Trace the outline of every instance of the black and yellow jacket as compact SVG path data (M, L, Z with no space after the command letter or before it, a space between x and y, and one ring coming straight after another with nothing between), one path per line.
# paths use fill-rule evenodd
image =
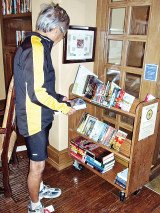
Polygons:
M25 137L32 135L40 131L51 123L53 119L54 111L55 110L61 111L62 113L67 114L70 110L68 103L62 102L63 96L56 93L55 88L55 72L52 63L50 54L53 44L53 43L50 39L35 32L27 33L27 37L18 49L14 61L14 76L16 99L15 98L16 106L16 112L18 128L20 133Z

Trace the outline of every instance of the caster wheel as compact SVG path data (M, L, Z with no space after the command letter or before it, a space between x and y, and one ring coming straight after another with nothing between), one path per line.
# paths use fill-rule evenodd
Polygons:
M81 171L83 169L83 165L81 164L76 160L75 159L73 165L76 170Z
M122 191L120 191L120 201L124 201L125 197L125 193Z

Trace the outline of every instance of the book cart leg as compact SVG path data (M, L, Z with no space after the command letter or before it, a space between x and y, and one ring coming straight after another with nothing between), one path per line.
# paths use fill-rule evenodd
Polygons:
M120 201L124 201L125 197L125 192L124 191L120 191Z
M133 195L137 195L140 191L142 188L142 187L138 189L133 193Z
M74 160L73 167L74 165L75 169L81 171L83 169L83 165L81 164L76 160Z

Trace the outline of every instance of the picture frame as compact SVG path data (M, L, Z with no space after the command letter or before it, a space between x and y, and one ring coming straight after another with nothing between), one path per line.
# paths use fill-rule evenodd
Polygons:
M90 62L93 62L94 60L95 54L96 34L96 28L94 27L73 26L72 26L71 25L67 31L65 38L64 36L63 45L63 62L64 64L71 63Z

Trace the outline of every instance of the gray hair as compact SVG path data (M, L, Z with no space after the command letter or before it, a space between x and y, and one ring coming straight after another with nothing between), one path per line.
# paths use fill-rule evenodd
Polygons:
M37 25L36 29L43 32L49 32L58 26L59 26L62 33L65 33L69 27L70 19L68 15L64 9L62 8L57 4L56 5L52 3L53 4L45 5L44 7L40 13L40 14L37 21Z

